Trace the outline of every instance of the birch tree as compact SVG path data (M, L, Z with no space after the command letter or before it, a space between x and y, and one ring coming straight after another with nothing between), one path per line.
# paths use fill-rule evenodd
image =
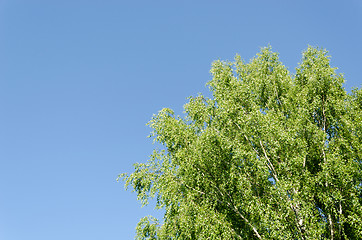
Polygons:
M350 94L343 88L344 78L330 66L330 58L324 49L309 47L303 54L301 62L293 75L280 61L277 55L270 47L262 49L248 64L237 55L233 62L215 61L211 68L212 80L207 83L212 93L211 99L201 95L190 97L184 108L184 117L177 116L171 109L164 108L147 123L152 129L151 137L165 148L154 151L146 163L136 163L134 173L120 175L126 186L131 186L144 206L150 198L156 198L157 208L164 209L164 218L159 220L149 216L141 219L136 229L136 239L362 239L362 89L354 89Z

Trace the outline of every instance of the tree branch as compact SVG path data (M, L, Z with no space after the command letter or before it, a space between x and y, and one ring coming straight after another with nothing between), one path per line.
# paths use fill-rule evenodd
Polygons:
M332 215L328 214L328 218L330 226L331 240L335 239L334 238L334 232L333 225L332 221L331 216Z
M218 199L216 199L222 202L228 206L240 216L249 226L253 231L258 238L259 239L261 240L262 239L256 228L252 225L246 217L240 213L240 212L234 204L231 197L227 191L226 190L225 194L229 196L230 202L224 202ZM218 186L211 181L209 182L216 188L220 195L224 197L224 193L218 188ZM206 169L203 168L204 171L209 174L212 179L216 179L211 172L210 172Z
M280 180L278 179L276 171L273 165L268 157L265 149L261 141L260 139L260 144L263 150L265 158L266 158L270 166L269 168L272 168L270 169L273 174L273 176L277 182L278 181Z

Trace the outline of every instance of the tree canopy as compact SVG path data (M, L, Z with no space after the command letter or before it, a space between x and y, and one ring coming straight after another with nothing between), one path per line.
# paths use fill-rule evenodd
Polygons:
M277 54L267 47L247 64L237 55L234 62L214 61L211 71L213 78L207 83L212 93L212 99L201 95L191 97L184 107L185 113L183 117L178 116L170 109L164 108L147 123L153 130L151 136L165 147L154 151L146 163L136 163L134 173L120 175L126 186L132 186L143 206L152 198L157 199L157 208L164 209L164 217L161 221L149 216L141 219L136 229L136 239L362 239L362 90L357 88L348 93L343 87L344 77L330 66L330 57L325 49L310 47L303 53L301 62L293 75L280 61Z

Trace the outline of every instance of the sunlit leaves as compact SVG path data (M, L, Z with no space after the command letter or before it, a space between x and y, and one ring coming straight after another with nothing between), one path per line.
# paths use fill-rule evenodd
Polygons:
M135 172L129 175L125 174L121 176L128 185L132 186L142 204L147 204L149 198L157 198L157 207L165 210L164 220L159 222L151 217L143 218L137 227L137 239L362 239L362 90L355 89L350 95L343 88L343 76L330 66L330 59L325 50L309 47L303 54L302 61L293 76L278 59L278 55L269 47L264 49L247 64L237 55L234 62L215 61L210 72L214 77L208 84L213 95L211 99L202 96L190 97L185 106L185 117L175 116L172 110L164 109L152 118L148 125L153 129L151 137L164 146L164 150L154 152L147 163L135 163Z

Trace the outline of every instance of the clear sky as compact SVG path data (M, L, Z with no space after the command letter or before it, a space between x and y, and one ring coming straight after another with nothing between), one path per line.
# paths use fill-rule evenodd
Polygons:
M180 114L187 97L199 93L209 94L205 84L211 77L209 71L212 62L217 59L232 60L237 52L244 60L249 60L264 46L271 45L274 51L279 52L281 61L293 72L301 58L301 52L310 45L326 48L332 57L332 66L340 67L338 72L344 73L347 82L345 86L349 92L353 86L362 87L362 0L262 1L215 1L211 0L155 1L29 0L0 0L0 240L74 240L133 239L136 224L140 218L148 214L161 215L153 210L153 206L141 208L134 192L124 190L123 183L116 183L117 174L124 172L131 172L133 163L146 161L153 150L152 140L147 138L151 129L144 125L149 121L152 115L164 107L170 107Z

